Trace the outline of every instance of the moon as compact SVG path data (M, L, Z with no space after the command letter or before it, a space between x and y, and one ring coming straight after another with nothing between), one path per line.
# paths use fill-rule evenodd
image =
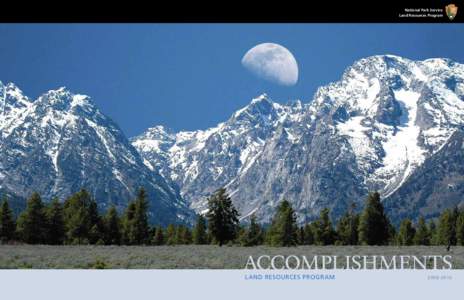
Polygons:
M296 84L298 80L298 65L296 60L292 53L286 48L278 44L272 43L263 43L257 45L249 50L242 58L242 65L252 73L259 77L284 86L292 86Z

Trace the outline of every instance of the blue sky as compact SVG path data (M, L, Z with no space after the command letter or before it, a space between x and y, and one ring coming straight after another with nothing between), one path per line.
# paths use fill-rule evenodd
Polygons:
M424 59L434 57L446 57L464 63L464 24L458 24L1 24L0 29L0 80L5 83L14 82L29 96L34 98L48 90L64 86L75 92L90 95L101 110L115 120L129 137L140 133L150 126L161 124L176 130L191 130L207 128L227 119L233 112L250 102L253 97L265 92L276 101L284 103L291 99L299 99L309 103L318 86L337 80L345 68L359 58L379 54L394 54L413 59ZM242 56L255 45L264 42L271 42L283 45L293 53L299 65L299 81L295 86L287 87L267 82L252 75L241 64Z

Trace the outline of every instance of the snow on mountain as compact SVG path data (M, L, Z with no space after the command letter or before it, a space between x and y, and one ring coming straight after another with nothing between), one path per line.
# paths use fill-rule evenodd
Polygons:
M209 130L152 135L148 134L152 129L132 140L133 144L153 169L159 167L163 175L170 178L178 185L183 196L197 212L205 210L205 197L221 186L226 186L243 218L253 212L263 221L269 221L277 204L285 197L292 202L301 220L315 217L323 207L330 207L334 216L340 215L352 201L360 204L368 191L379 190L386 198L391 196L411 178L415 171L438 152L446 143L455 131L462 127L464 122L464 66L448 59L429 59L422 61L415 61L391 55L380 55L361 59L345 70L340 80L319 88L310 104L293 103L284 105L273 102L265 94L252 100L250 104L234 113L230 119Z
M146 167L142 159L116 124L98 110L88 96L73 93L64 88L48 91L33 102L24 96L21 91L12 84L4 85L0 83L1 122L0 161L0 188L25 199L34 191L39 192L46 201L56 196L63 200L70 195L82 188L88 189L95 198L102 209L113 203L121 210L133 199L138 188L142 186L147 190L150 197L151 215L152 222L163 223L179 221L179 216L187 221L192 215L181 198L177 190L159 175Z
M141 135L132 139L133 144L146 160L150 162L153 168L161 167L161 173L167 175L182 188L181 193L183 197L192 203L192 207L198 211L204 210L207 196L221 186L231 187L236 179L244 175L253 164L261 152L267 140L280 125L288 125L297 120L303 111L303 105L298 101L289 105L281 105L271 100L264 94L252 100L250 104L234 113L229 120L207 130L166 134L163 128L163 134L150 134L150 132L158 132L161 127L154 127ZM168 146L163 148L158 145Z

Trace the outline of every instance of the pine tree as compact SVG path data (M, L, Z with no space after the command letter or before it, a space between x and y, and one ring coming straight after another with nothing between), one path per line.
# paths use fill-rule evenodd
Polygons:
M185 244L191 244L192 240L191 232L190 231L187 227L183 225L180 225L176 227L175 242L175 244L180 244L178 245Z
M230 198L227 193L225 188L219 188L208 200L208 211L206 215L208 220L208 228L210 232L221 247L225 242L230 241L235 239L237 234L238 220L239 215L237 211L234 207Z
M2 204L0 208L0 241L2 242L6 242L14 239L14 237L16 226L12 211L11 210L7 199L5 195Z
M409 246L413 244L414 234L415 236L415 230L410 219L404 219L401 223L398 234L397 239L397 241L398 245L402 245Z
M463 246L464 246L464 210L460 210L459 214L456 221L456 240L458 245Z
M440 215L439 222L437 231L438 237L438 244L443 245L456 245L456 220L454 211L450 210L451 209L447 209Z
M261 227L257 222L256 220L256 216L253 214L250 218L250 224L246 230L245 231L240 241L242 246L246 246L246 247L259 245L263 243L263 231Z
M315 243L319 245L330 245L334 244L335 240L336 234L335 230L333 228L332 223L329 216L329 208L325 208L321 210L319 218L313 223L314 229L314 233Z
M201 215L199 215L195 226L193 230L193 243L197 245L207 244L208 240L207 239L206 226L206 222L205 218Z
M89 223L89 234L88 239L90 244L104 244L104 226L103 221L98 211L98 206L95 200L91 199L89 203L88 209Z
M54 198L49 204L46 209L47 229L47 234L46 243L53 245L63 245L65 238L65 227L64 220L63 209L62 205L57 198Z
M278 207L275 215L270 226L267 237L267 242L272 246L294 246L298 244L298 228L296 224L296 218L295 213L293 209L288 201L284 199Z
M370 193L367 198L365 207L360 217L359 224L359 243L367 245L383 245L388 244L389 238L389 221L384 211L384 208L380 200L380 194L377 192L373 193Z
M298 236L297 240L298 240L297 244L300 245L304 245L305 234L304 230L304 226L302 226L298 228Z
M430 245L430 236L429 231L425 222L425 219L421 216L419 219L416 227L417 227L414 238L414 244L417 245L426 245L426 246Z
M106 245L120 245L122 237L121 230L121 222L118 215L116 208L113 204L108 210L104 218L104 241Z
M147 195L144 189L140 187L135 204L135 212L133 226L134 226L133 231L133 242L138 245L147 243L149 239L149 233L148 214L147 216L148 210L148 206Z
M17 229L18 235L23 242L30 244L38 244L45 243L47 224L44 208L40 195L37 193L33 193L27 202L27 206L25 210L21 214L18 219Z
M354 204L351 209L344 214L339 220L336 227L336 233L338 241L337 240L338 244L345 245L358 245L358 233L359 219L359 215L354 213Z
M135 231L134 233L135 227L135 219L136 205L134 201L131 201L128 205L125 211L122 223L122 231L123 243L127 245L131 245L135 244Z
M85 189L81 189L80 191L74 194L65 201L63 210L65 222L66 243L71 244L88 244L91 233L94 234L95 228L94 229L95 221L95 212L96 208L90 195ZM95 235L91 238L94 239Z
M157 246L164 245L165 241L164 235L162 227L158 226L160 227L156 227L155 232L153 239L152 244Z
M188 245L193 243L192 232L187 226L184 226L184 229L182 233L182 239L184 244Z
M433 245L439 245L438 236L436 225L435 221L434 220L430 220L428 224L428 230L430 238L430 244Z
M397 241L397 232L395 226L389 222L388 225L388 240L386 244L389 245L396 245Z
M166 244L169 245L175 245L177 241L176 240L176 229L175 225L171 224L169 224L166 231Z
M304 236L302 241L302 245L310 245L314 244L314 240L313 225L312 227L310 223L306 223L304 227Z

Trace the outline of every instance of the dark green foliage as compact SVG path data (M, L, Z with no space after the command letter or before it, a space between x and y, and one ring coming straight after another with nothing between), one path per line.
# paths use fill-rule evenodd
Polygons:
M430 220L429 224L428 225L428 230L430 238L430 244L433 245L439 245L438 234L436 226L436 223L433 221L435 220Z
M107 245L117 245L121 244L122 235L121 230L121 221L119 217L116 209L113 204L108 210L103 220L104 226L104 243Z
M33 193L27 202L27 206L25 210L21 214L18 219L17 230L20 240L26 243L31 244L38 244L45 243L46 241L47 220L46 218L44 206L41 199L40 195L37 193Z
M175 245L177 241L176 240L176 228L173 224L169 224L166 231L166 244L169 245Z
M191 232L188 227L187 227L183 225L180 225L176 227L175 240L175 244L179 245L184 244L191 244L192 242L192 236Z
M402 245L409 246L413 244L414 237L415 233L415 230L410 219L404 219L401 223L398 233L397 240L398 245Z
M208 200L209 210L207 214L208 222L203 216L199 216L193 229L184 225L177 225L170 224L167 228L157 227L150 228L148 222L148 204L146 192L141 188L136 199L130 202L121 218L114 206L110 207L104 216L100 216L96 201L84 189L67 198L63 206L58 199L53 199L48 205L44 205L39 195L35 192L27 202L27 206L20 215L16 224L7 199L3 200L0 207L0 241L4 243L16 239L22 242L33 244L96 244L117 245L121 244L134 245L146 244L159 245L206 244L213 242L221 245L225 243L246 246L259 246L265 241L272 246L319 245L384 245L388 244L411 245L464 245L464 211L460 211L456 208L444 210L438 219L438 227L432 219L427 226L424 218L420 217L415 228L409 219L403 220L397 234L395 228L389 221L383 209L378 193L371 193L366 200L366 205L361 215L355 214L353 206L339 219L335 231L330 220L328 209L323 209L318 219L311 223L307 223L299 228L296 223L296 216L289 202L285 200L278 207L269 229L265 231L252 214L249 226L238 226L238 215L225 189L219 189Z
M64 204L65 233L66 237L66 243L71 244L80 244L97 243L102 235L102 223L98 213L96 201L91 198L89 193L84 189L81 190L67 199Z
M152 244L157 246L164 245L165 241L164 233L162 227L156 227L152 242Z
M337 244L344 245L358 245L358 233L359 219L359 215L354 213L354 207L347 212L339 219L336 229L337 237Z
M249 247L250 246L256 246L262 244L264 239L263 230L259 224L257 223L255 215L252 215L250 219L250 224L241 237L240 241L241 245Z
M135 213L136 207L135 202L131 201L128 205L125 211L122 223L122 229L123 227L122 235L123 243L127 245L131 245L134 244L135 238L134 230L135 226L134 225Z
M464 246L464 210L461 210L457 218L456 223L456 240L458 245Z
M336 232L333 228L332 223L329 216L329 209L326 208L321 210L319 218L313 223L314 235L315 244L320 245L330 245L334 244L336 236Z
M304 227L302 226L298 228L297 239L297 244L299 245L303 245L304 243Z
M208 243L208 239L206 229L206 219L201 215L199 215L195 226L193 230L193 243L199 245Z
M123 243L129 245L135 245L148 244L150 241L150 230L148 222L148 203L147 196L145 191L142 187L138 193L136 200L129 203L124 215L122 225L123 223Z
M207 215L208 225L208 229L215 241L221 246L226 242L234 240L237 234L238 220L239 215L237 211L234 207L230 198L227 193L225 188L219 188L208 200L208 210Z
M370 193L367 198L365 207L360 217L359 226L359 243L367 245L383 245L388 244L389 240L389 221L384 211L384 208L380 200L380 194L377 192L373 193Z
M148 243L149 236L148 211L148 205L147 196L145 191L142 187L138 193L137 198L135 202L135 212L133 226L134 226L133 231L133 238L132 242L137 245L144 244Z
M96 201L93 199L91 199L88 210L89 220L90 224L89 225L90 227L88 239L90 244L104 244L104 226L103 221L100 215L99 216L98 207Z
M298 244L298 228L296 224L296 217L293 209L290 204L287 200L283 200L279 206L278 205L277 211L272 221L271 225L267 234L267 243L272 246L294 246Z
M439 222L437 232L438 235L437 240L438 244L443 245L456 245L456 220L457 216L453 210L447 209L440 215Z
M63 206L56 197L47 205L45 214L47 221L46 243L53 245L60 245L64 243L65 237L65 228L63 210Z
M388 240L387 244L390 245L395 245L397 241L396 240L397 236L397 232L395 227L388 221Z
M430 235L429 231L425 222L425 219L421 216L417 224L414 239L414 244L417 245L430 245L431 241Z
M3 200L2 204L0 208L0 241L2 242L6 242L14 239L15 229L16 231L16 226L12 210L10 209L8 201L6 197L6 195L3 199Z
M303 228L303 232L304 230L303 236L300 242L301 242L302 245L310 245L314 244L314 239L313 226L311 226L311 224L307 223Z

